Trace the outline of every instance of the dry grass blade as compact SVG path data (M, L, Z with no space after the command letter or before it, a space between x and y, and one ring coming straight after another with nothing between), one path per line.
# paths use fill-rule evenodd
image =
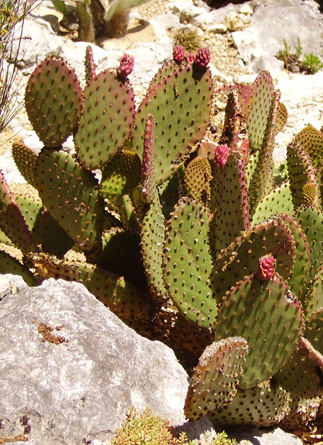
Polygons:
M19 89L19 83L17 80L19 54L23 35L24 21L28 13L42 2L42 0L0 0L0 133L5 128L21 109L22 103L19 99L18 93Z

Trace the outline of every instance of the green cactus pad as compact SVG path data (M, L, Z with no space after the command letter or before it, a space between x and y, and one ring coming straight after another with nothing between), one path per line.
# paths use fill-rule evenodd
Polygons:
M178 70L180 66L177 62L173 60L168 60L170 61L165 62L159 69L151 81L147 90L147 93L151 91L161 82L166 78L171 76L172 74L173 76L174 71Z
M295 350L303 331L303 312L300 304L285 282L279 275L275 274L270 280L260 280L257 275L252 275L239 283L228 292L223 298L219 308L215 331L215 335L218 340L231 336L240 336L248 340L249 353L243 366L243 375L238 386L245 389L253 386L269 378L281 369Z
M312 280L315 276L319 267L320 267L323 255L323 213L314 207L307 207L301 206L295 214L295 219L300 225L302 229L306 236L309 245L310 253L310 259L311 267L308 276L308 280Z
M290 183L287 181L277 186L258 203L253 214L251 224L258 224L274 215L276 213L283 213L287 214L292 215L294 211L291 192L290 187Z
M302 399L318 397L323 395L323 356L317 351L313 347L307 339L302 338L300 342L299 348L293 355L281 371L278 372L273 378L274 381L294 396Z
M141 197L142 201L146 204L150 204L154 199L156 189L155 182L155 167L154 163L155 157L155 129L156 123L153 115L149 114L146 121L144 139L144 149L142 157L141 180Z
M40 245L45 252L61 257L74 245L74 241L70 238L64 230L43 206L41 202L24 196L16 196L15 198L18 205L35 242Z
M18 206L21 212L30 232L31 232L34 239L36 243L40 243L40 239L37 233L37 227L40 220L43 207L42 203L38 200L23 196L19 195L15 195L15 199Z
M210 417L215 426L253 425L259 427L267 427L278 423L289 413L289 396L287 392L277 385L271 384L267 381L255 387L244 390L240 390L235 397L232 403L219 412L214 411Z
M205 157L198 156L191 161L187 166L185 170L184 177L185 188L186 188L188 195L197 201L201 201L205 203L210 200L210 182L212 178L211 167L209 162L207 158Z
M41 63L37 67L29 78L25 94L25 103L26 109L29 119L41 141L48 147L59 147L77 127L81 111L82 99L82 91L78 80L75 73L62 58L55 56L50 56Z
M62 279L81 283L100 301L123 320L139 320L143 322L150 320L151 305L146 296L137 288L123 278L95 265L83 262L74 262L63 260L57 260L55 257L41 253L33 256L33 263L40 276L45 279L49 278Z
M214 165L213 170L213 180L211 184L211 189L213 205L216 210L211 222L210 233L210 237L212 241L211 247L213 251L217 253L221 250L226 247L243 231L249 229L249 206L245 172L243 167L240 152L231 152L225 165L221 168Z
M31 272L27 267L23 265L16 259L12 257L6 252L0 251L0 274L7 274L20 275L24 280L28 286L34 286L38 284L36 280Z
M304 337L312 344L313 348L321 354L323 354L323 306L317 310L307 317L306 323L306 327ZM321 369L322 383L321 381L323 387L323 355L322 357Z
M266 132L268 120L272 106L274 87L272 78L269 72L263 71L258 74L258 75L253 84L253 93L250 101L247 119L247 126L250 142L250 147L253 151L257 150L262 146Z
M102 72L90 81L84 90L84 97L83 110L78 129L74 139L76 149L80 162L86 169L93 170L102 167L109 162L124 145L129 138L134 123L135 109L134 97L132 89L128 80L120 80L116 73L109 70Z
M74 158L73 156L63 151L55 151L44 147L39 155L35 175L39 194L45 206L51 214L81 249L87 251L97 247L100 242L104 218L104 200L99 194L97 181L91 173L83 169Z
M208 245L208 223L209 215L206 209L200 204L189 198L181 198L166 226L164 265L164 275L166 287L171 298L182 313L191 321L202 327L208 328L214 324L217 312L217 307L209 286L209 279L212 263Z
M34 241L23 216L15 199L8 186L2 171L0 169L0 227L8 238L25 254L35 250L36 247Z
M12 152L13 158L17 167L24 178L28 183L34 187L36 187L34 176L34 172L37 160L37 153L36 153L22 142L15 142L12 146Z
M174 73L163 80L146 95L138 110L133 135L133 147L140 157L142 156L144 141L144 130L147 117L150 113L154 114L156 125L155 131L156 137L156 144L155 169L157 185L169 178L184 160L194 144L203 138L207 128L211 108L212 86L212 79L209 69L200 69L191 65L180 66Z
M163 254L165 242L165 219L163 215L158 193L155 193L154 201L150 204L141 222L141 248L142 258L146 274L149 287L153 298L160 301L165 300L167 293L164 282L163 269Z
M323 307L323 265L321 265L317 271L315 276L311 284L310 290L307 296L306 315L307 317L311 316L314 312Z
M323 161L323 136L321 132L312 126L308 124L301 132L296 135L294 139L295 143L299 144L308 154L315 168L321 165Z
M275 91L272 95L272 106L269 111L267 122L267 127L262 140L262 145L258 148L259 150L258 160L256 168L250 181L249 190L250 213L253 214L259 202L273 189L274 183L274 164L273 160L274 140L276 133L276 123L279 110L280 97L280 93Z
M276 259L276 272L280 274L283 278L288 279L293 268L295 256L295 243L290 230L287 225L276 219L272 219L251 228L240 236L217 256L212 273L212 284L213 294L219 303L226 292L239 281L252 274L257 272L259 259L265 255L270 254Z
M205 349L191 377L188 391L185 402L184 411L186 418L191 419L195 419L208 414L216 410L221 410L232 401L237 392L237 388L242 372L242 365L248 352L248 345L246 339L239 337L230 337L213 343Z
M287 162L290 181L290 186L292 194L293 205L295 210L300 206L307 203L304 197L304 185L311 183L317 188L317 194L319 194L319 190L314 169L310 158L308 154L301 146L293 142L287 146Z
M282 130L285 126L287 122L288 116L288 112L286 106L282 103L280 103L279 106L276 122L276 134Z
M308 276L310 268L310 248L306 237L301 227L290 215L284 214L280 214L275 217L288 226L294 239L296 248L295 251L295 257L294 266L292 272L287 280L287 284L289 285L291 290L298 298L303 305L305 305L305 301L308 283Z
M100 188L101 195L105 198L110 199L116 196L128 194L139 184L141 175L141 164L140 159L135 152L129 150L125 150L118 153L105 167L102 173Z

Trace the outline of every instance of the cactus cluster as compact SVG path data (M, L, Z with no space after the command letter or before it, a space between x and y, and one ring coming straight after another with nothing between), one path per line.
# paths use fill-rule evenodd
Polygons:
M279 423L287 428L298 428L296 412L301 400L323 397L323 329L323 293L322 133L309 125L288 145L286 168L289 177L283 182L276 180L273 158L274 138L286 122L287 112L268 72L261 72L252 85L234 85L216 90L208 65L210 54L207 49L199 49L196 54L186 54L183 47L174 49L174 59L165 63L151 81L145 97L137 108L129 77L134 61L126 54L117 68L97 73L90 48L86 53L86 86L82 89L73 69L61 58L50 56L36 68L26 86L25 105L29 118L44 146L38 155L22 143L13 144L13 158L24 177L39 193L40 201L12 195L2 173L0 179L0 225L3 239L16 245L22 253L23 262L1 253L2 272L20 273L31 285L49 277L79 281L128 324L146 337L162 340L172 348L192 377L184 409L188 419L209 415L216 425L247 424L266 426ZM209 130L215 94L226 94L227 102L222 133L215 136ZM65 149L64 143L72 134L75 151ZM322 410L321 400L316 411Z

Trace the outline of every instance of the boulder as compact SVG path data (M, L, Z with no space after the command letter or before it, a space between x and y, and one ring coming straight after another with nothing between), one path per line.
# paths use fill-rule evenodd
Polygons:
M295 52L295 48L300 44L304 53L311 53L320 56L322 52L323 20L322 15L319 10L317 3L311 1L289 0L267 0L256 5L250 18L250 22L249 26L241 31L236 31L232 34L234 42L238 50L240 55L247 66L256 73L262 70L276 71L280 69L282 64L275 56L280 50L284 50L284 38L291 52Z
M19 277L7 276L0 297L0 384L1 389L0 408L0 437L17 437L25 433L30 445L46 445L91 443L93 439L108 440L124 420L130 405L142 410L149 405L155 414L169 420L172 425L181 425L184 421L183 407L188 385L186 372L177 361L173 351L158 341L152 342L140 336L122 322L80 284L51 279L44 281L40 287L28 288Z

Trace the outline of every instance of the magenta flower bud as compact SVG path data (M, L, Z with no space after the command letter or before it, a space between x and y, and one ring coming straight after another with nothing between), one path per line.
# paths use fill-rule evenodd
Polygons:
M218 145L215 150L214 155L214 161L216 165L220 168L222 168L226 163L230 152L230 148L226 145Z
M197 54L195 61L195 63L198 67L203 68L205 68L208 64L210 61L210 50L207 48L199 48Z
M275 258L271 255L267 255L259 259L258 267L258 271L257 274L260 279L264 280L268 280L272 278L275 272Z
M173 49L173 57L174 61L178 62L182 62L185 57L185 48L181 45L175 45Z
M193 64L196 58L195 54L191 52L191 53L188 54L187 58L187 62L192 64L192 62Z
M120 64L117 70L117 73L120 77L125 78L133 71L134 63L134 57L131 56L125 53L120 62Z

